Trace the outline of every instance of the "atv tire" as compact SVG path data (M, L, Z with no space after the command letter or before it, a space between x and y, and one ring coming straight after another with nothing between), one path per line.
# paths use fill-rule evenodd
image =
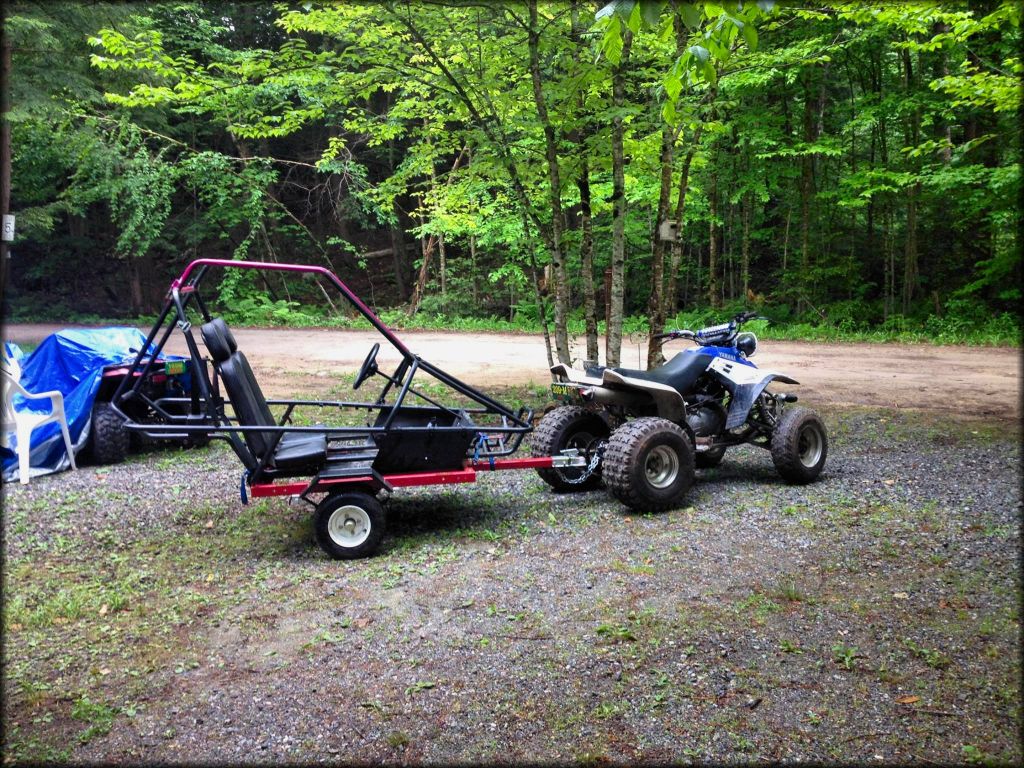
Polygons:
M560 406L547 413L534 431L531 443L531 456L536 457L554 456L565 448L576 448L587 454L598 448L600 441L607 440L610 432L608 425L599 414L578 406ZM557 492L587 491L598 487L601 481L601 470L599 466L588 472L586 468L549 468L536 470L541 479Z
M605 452L603 476L610 493L623 504L639 512L654 512L667 510L678 506L693 483L695 459L692 443L685 431L673 422L661 418L645 417L628 422L612 434Z
M97 464L102 465L120 463L125 459L129 451L130 443L130 436L124 425L124 418L119 415L109 403L97 403L94 407L92 415L92 433L90 439L90 451L93 461Z
M827 435L823 422L815 412L807 408L798 407L783 410L771 438L771 454L773 462L779 474L789 484L807 484L816 479L822 470L826 461L828 446Z
M716 467L721 463L727 450L725 445L708 451L694 453L695 468L702 469L708 469Z

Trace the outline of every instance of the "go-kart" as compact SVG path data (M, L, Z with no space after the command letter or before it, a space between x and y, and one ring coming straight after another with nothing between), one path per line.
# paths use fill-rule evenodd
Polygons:
M163 309L142 348L156 350L151 356L139 352L109 400L126 430L155 439L226 439L244 466L241 488L242 503L251 497L294 496L314 506L316 540L332 558L366 557L379 547L386 528L385 501L400 487L474 482L479 471L582 467L585 459L571 446L548 456L510 458L531 428L532 411L523 407L516 412L416 355L331 271L321 266L208 259L192 261L171 285ZM222 317L214 317L201 294L202 283L211 269L271 270L310 275L331 284L398 354L399 361L393 371L382 370L377 361L381 343L372 345L351 386L357 390L372 378L383 379L380 394L368 402L325 400L267 400L248 361ZM182 335L189 354L192 387L190 397L150 397L144 386L148 372L175 330ZM337 415L337 422L300 426L297 422L304 408ZM443 404L436 392L413 384L416 377L429 377L460 404ZM354 409L365 416L364 425L341 425L341 415ZM141 408L157 416L143 422L132 416Z

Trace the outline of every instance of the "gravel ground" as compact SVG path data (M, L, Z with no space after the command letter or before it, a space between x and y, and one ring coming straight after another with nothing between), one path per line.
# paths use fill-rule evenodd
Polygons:
M633 515L602 492L552 495L532 471L486 474L473 486L399 491L390 504L390 531L380 556L357 562L332 562L315 546L308 507L279 500L239 506L239 464L225 448L153 451L116 467L91 467L4 490L4 760L95 762L594 762L907 761L1020 763L1020 453L1015 430L882 410L842 410L825 414L833 438L829 463L817 484L793 488L778 481L766 452L751 447L732 450L718 469L700 472L685 509L654 515Z

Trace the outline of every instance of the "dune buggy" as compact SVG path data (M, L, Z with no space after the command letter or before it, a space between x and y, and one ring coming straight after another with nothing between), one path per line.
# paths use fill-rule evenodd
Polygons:
M334 559L366 556L378 548L386 528L385 502L398 487L474 482L479 471L582 467L584 459L571 447L549 456L510 458L531 428L532 411L524 408L514 411L414 354L334 273L321 266L206 259L192 261L171 285L165 304L144 345L152 354L138 353L110 398L110 406L123 421L123 429L155 439L220 439L228 442L244 466L241 488L242 502L251 497L294 496L314 506L315 539ZM351 386L355 391L373 378L381 387L375 398L366 401L266 399L247 359L223 318L213 316L200 291L210 270L273 270L306 275L329 284L387 341L398 363L388 372L378 362L381 343L372 344ZM153 397L146 387L147 377L174 331L180 332L188 349L192 391L189 397ZM306 412L325 413L331 423L310 423ZM362 424L345 425L341 414L360 413ZM139 409L154 415L146 421L136 417ZM430 377L433 387L421 386L417 378Z

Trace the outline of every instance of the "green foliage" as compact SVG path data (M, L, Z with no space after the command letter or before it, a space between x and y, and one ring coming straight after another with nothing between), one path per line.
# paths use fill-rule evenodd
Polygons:
M528 51L528 6L513 3L455 5L350 4L285 6L172 2L146 5L16 4L8 19L18 77L12 79L13 205L20 218L10 313L104 311L96 295L124 296L127 261L151 312L169 277L195 256L327 262L374 304L393 307L408 299L425 241L442 237L447 251L443 286L435 247L414 326L538 330L542 319L533 276L549 280L552 171L560 174L570 333L584 333L580 170L588 167L599 316L612 239L611 124L622 117L626 156L626 332L645 332L662 173L661 136L667 121L674 139L668 186L676 190L685 157L691 162L673 301L666 308L676 326L698 327L758 301L775 320L766 336L1019 344L1015 307L1020 298L1019 210L1020 8L1011 1L976 9L923 3L799 7L772 3L669 3L662 0L614 0L596 12L587 4L537 6L543 121L534 101ZM234 321L261 324L348 324L358 320L308 309L317 287L229 271L218 286L220 302ZM625 105L613 109L609 83L630 36ZM719 237L714 299L707 255L712 222ZM404 239L404 256L370 259L362 255L382 248ZM548 131L552 133L559 167L548 165ZM114 297L109 312L129 303Z

